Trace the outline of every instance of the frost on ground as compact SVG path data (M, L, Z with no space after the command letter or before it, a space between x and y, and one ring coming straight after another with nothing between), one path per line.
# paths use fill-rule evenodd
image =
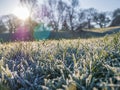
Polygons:
M68 40L51 40L36 42L37 41L31 42L20 42L8 43L0 44L0 90L54 90L58 89L69 90L119 90L120 88L120 35L118 34L111 37L107 36L103 38L97 39L90 39L86 40L82 39Z

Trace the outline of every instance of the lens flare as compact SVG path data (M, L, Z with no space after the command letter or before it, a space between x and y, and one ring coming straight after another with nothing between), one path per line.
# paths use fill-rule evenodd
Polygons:
M30 38L30 32L27 26L19 26L16 30L16 31L13 35L13 40L22 41L28 41Z
M48 39L48 38L50 34L50 28L44 25L45 24L40 24L36 27L35 27L33 35L34 35L34 39L37 40L41 40Z

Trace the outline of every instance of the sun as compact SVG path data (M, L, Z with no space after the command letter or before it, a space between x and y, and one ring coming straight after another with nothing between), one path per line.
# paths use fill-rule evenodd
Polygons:
M14 9L13 14L19 18L19 19L24 20L25 20L30 16L29 11L27 8L23 7L18 7Z

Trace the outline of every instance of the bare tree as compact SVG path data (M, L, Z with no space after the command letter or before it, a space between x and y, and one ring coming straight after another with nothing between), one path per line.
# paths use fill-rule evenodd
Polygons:
M120 8L117 9L113 11L113 12L111 25L109 26L120 26Z
M120 16L120 8L119 8L115 10L114 10L113 14L113 18L117 18L115 17Z
M48 14L49 24L51 27L52 25L53 30L58 31L60 28L61 30L62 24L64 21L65 11L66 7L66 3L62 0L48 0L49 16ZM53 2L54 1L56 2Z
M29 19L29 24L31 35L31 39L33 39L33 32L32 19L33 15L35 10L34 10L37 6L37 2L39 1L35 0L20 0L20 4L21 3L23 7L27 7L29 11L29 16L30 14Z
M76 27L76 23L75 23L78 18L77 17L77 10L79 10L79 0L70 0L70 3L67 7L67 15L68 21L70 28L71 31L74 32Z
M1 19L0 22L0 33L3 33L7 31L7 29L3 21Z
M85 19L86 19L84 10L79 10L78 17L77 16L78 20L78 21L74 23L77 23L76 28L75 30L80 31L82 31L83 28L87 26L86 23Z
M2 20L4 24L8 30L10 34L14 33L16 29L19 25L20 24L20 20L16 17L14 15L10 14L11 15L6 15L2 16Z
M37 16L41 19L39 20L43 22L43 23L47 23L48 25L52 27L53 30L57 31L62 29L63 30L69 30L73 32L79 29L80 31L80 26L82 26L83 20L84 18L85 20L84 14L85 13L80 11L79 13L80 6L79 1L80 0L70 0L70 2L69 3L64 1L65 0L46 0L46 3L44 0L44 2L41 6ZM47 22L46 20L47 17Z
M34 13L34 9L36 6L38 1L36 0L20 0L20 2L22 5L23 6L27 7L29 11L30 15L30 19L31 18L33 11Z
M110 21L110 19L105 12L103 13L97 13L94 17L94 21L98 26L99 24L100 28L106 27L106 26Z
M46 13L47 10L48 14L47 14L49 25L52 26L53 30L57 31L62 29L67 30L65 29L69 30L68 29L71 31L75 31L76 29L76 27L79 21L78 18L78 12L77 12L79 9L79 0L70 0L70 3L66 2L63 0L46 0L48 1L48 5L46 5L46 2L45 5L43 7L45 6L45 8L47 7L46 11L44 12ZM42 14L44 13L43 11Z
M83 10L85 14L85 17L87 21L87 25L89 29L92 28L91 22L92 23L94 19L94 15L95 17L97 13L97 10L93 8L91 8Z

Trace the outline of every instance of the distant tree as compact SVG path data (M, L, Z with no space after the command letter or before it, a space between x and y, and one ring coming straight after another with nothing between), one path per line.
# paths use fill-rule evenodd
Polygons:
M53 30L57 31L60 30L60 27L64 21L65 17L64 18L65 15L64 14L66 7L66 3L62 0L48 0L48 7L46 8L50 8L48 10L49 15L46 17L48 17L49 25L52 26Z
M85 16L87 21L87 26L89 29L93 27L94 26L90 24L94 21L94 16L96 16L97 12L97 10L93 8L88 8L90 9L84 9Z
M5 25L1 19L0 21L0 33L3 33L7 31L7 27L6 29Z
M120 26L120 8L119 8L115 10L114 10L112 18L112 21L110 26Z
M79 10L78 14L77 12L78 17L77 15L78 21L74 22L76 23L76 27L75 31L80 31L87 26L86 23L85 19L86 19L84 10Z
M34 27L32 25L32 18L34 14L34 13L36 10L34 9L38 6L37 5L38 0L20 0L20 2L23 7L27 7L29 11L30 16L29 17L29 24L31 36L31 39L33 39L33 29Z
M115 10L114 10L113 14L113 18L117 18L115 17L120 16L120 8L119 8Z
M61 30L69 30L73 32L77 30L81 30L80 28L86 25L84 24L85 25L81 24L84 22L85 16L83 11L80 11L80 7L79 4L80 6L79 1L81 0L70 0L70 2L66 2L65 0L47 0L38 8L40 8L38 12L37 18L39 18L40 22L47 23L50 27L51 25L52 29L56 31Z
M116 16L112 21L111 25L109 26L120 26L120 15L118 16Z
M28 8L30 15L31 18L33 12L34 12L35 7L37 6L37 2L39 1L36 0L20 0L20 2L22 5L23 6Z
M8 18L7 24L8 22L7 26L8 24L9 31L11 34L15 32L15 30L17 27L17 25L15 24L17 24L14 20L16 19L10 15L7 15L6 18Z
M77 27L75 26L77 26L76 23L77 25L76 21L78 21L78 13L77 13L80 7L79 8L80 3L79 5L80 1L78 0L70 0L70 3L67 7L67 19L68 17L67 21L68 19L68 24L71 31L74 32L75 31Z
M2 19L4 24L7 28L10 34L14 33L16 29L19 25L20 24L20 20L16 17L14 15L10 14L11 15L6 15L2 16Z
M70 23L70 21L69 18L71 18L69 17L70 14L69 14L69 12L67 12L66 17L64 18L64 22L62 24L64 24L62 25L63 26L64 30L69 30L73 32L75 31L81 31L87 25L85 24L85 19L86 17L85 17L85 14L84 11L80 10L78 12L75 12L75 14L73 16L74 18L73 21L71 20L72 22ZM71 24L73 22L73 25L71 26ZM73 29L73 30L70 29ZM72 28L71 28L72 27Z
M100 28L106 27L106 25L110 22L110 18L108 17L106 13L96 13L96 15L94 17L94 21L98 26L99 24Z

